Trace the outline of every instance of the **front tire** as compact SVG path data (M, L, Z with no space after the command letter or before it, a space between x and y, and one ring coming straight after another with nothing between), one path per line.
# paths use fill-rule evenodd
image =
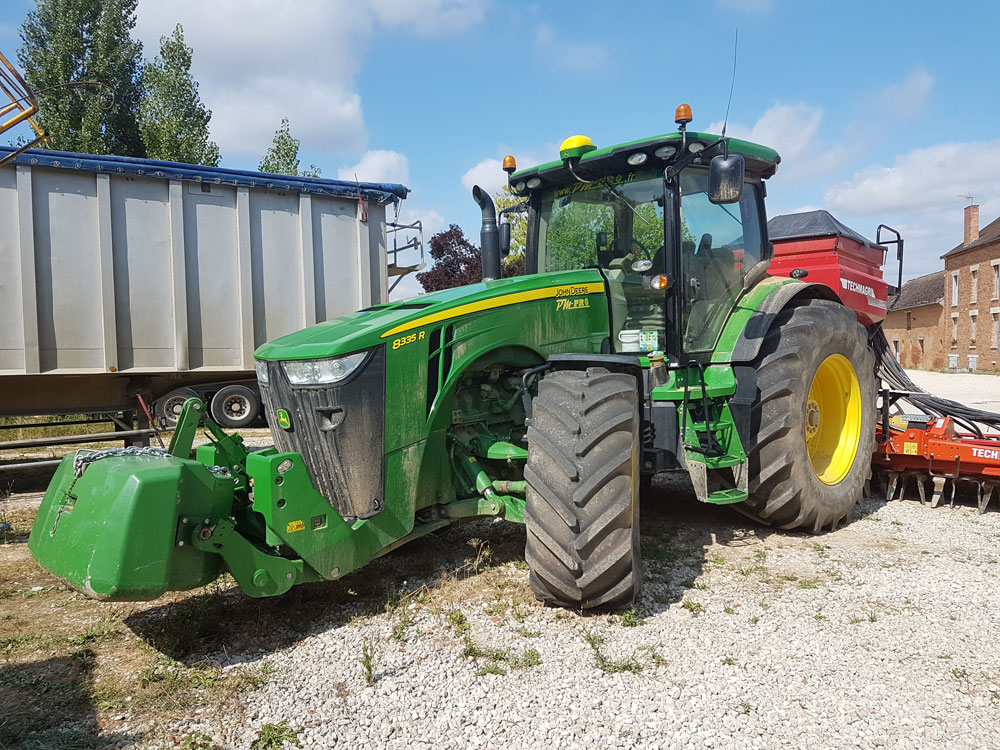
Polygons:
M532 590L542 602L582 609L628 607L639 598L642 575L639 542L639 485L640 435L637 385L635 377L592 366L584 371L553 371L540 382L527 435L529 446L525 474L527 484L524 520L527 532L526 555Z
M874 356L867 345L867 333L849 309L833 301L812 299L781 311L772 325L752 366L757 370L758 396L751 413L752 435L747 451L749 462L749 499L736 509L766 524L785 529L806 528L816 532L849 519L853 507L861 498L868 479L875 438L875 393Z

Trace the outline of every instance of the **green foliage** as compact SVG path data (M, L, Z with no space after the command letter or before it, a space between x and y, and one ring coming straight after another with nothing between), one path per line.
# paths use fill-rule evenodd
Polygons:
M259 171L269 173L295 176L320 177L321 169L315 165L311 165L308 169L300 170L299 165L298 151L300 146L300 140L292 136L290 132L290 126L288 118L282 118L280 127L275 133L272 143L259 164Z
M503 276L513 276L523 274L527 237L527 210L505 214L511 233L510 254L503 261L504 271ZM509 187L505 185L502 189L492 196L499 216L502 210L527 202L526 200L511 193Z
M621 614L621 623L623 627L635 627L643 625L644 621L642 617L640 617L635 607L632 607Z
M634 655L626 659L620 660L610 660L605 657L600 648L605 642L603 636L594 631L583 630L583 638L591 648L594 655L596 666L603 672L610 674L626 672L636 674L642 671L642 666L637 660Z
M261 727L256 738L250 745L250 750L282 750L286 742L300 748L302 747L299 737L301 730L288 727L285 720L277 723L266 724Z
M38 0L36 9L29 12L21 28L22 45L17 55L28 85L35 91L41 108L36 121L50 136L50 147L65 150L144 157L146 152L139 129L137 117L142 97L142 44L129 35L135 24L137 0ZM94 82L100 86L65 87L69 82Z
M160 39L160 54L144 69L142 78L146 94L139 109L139 128L149 158L214 166L218 166L219 156L218 146L209 139L208 127L212 114L201 102L197 83L191 75L192 49L185 44L182 26L178 24L171 35Z

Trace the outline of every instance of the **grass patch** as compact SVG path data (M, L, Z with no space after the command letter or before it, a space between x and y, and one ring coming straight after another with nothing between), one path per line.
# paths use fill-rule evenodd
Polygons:
M821 582L819 578L806 578L798 580L798 587L802 589L815 589L819 588Z
M477 643L467 636L464 641L464 646L461 656L465 658L486 660L486 664L479 669L476 674L481 677L488 674L507 675L507 668L514 669L523 669L539 665L542 661L539 652L535 649L526 649L519 653L515 653L510 650L484 646Z
M690 612L694 616L699 616L705 612L705 607L703 604L690 600L684 600L681 605L686 610Z
M286 720L277 723L265 724L261 727L256 738L250 745L250 750L282 750L286 742L299 748L303 747L298 737L302 729L295 729L288 726Z
M526 638L535 638L541 636L541 631L529 630L525 626L521 626L512 631L519 635Z
M371 687L374 687L376 683L376 673L379 665L380 657L380 652L373 640L367 638L363 641L361 656L359 660L362 667L366 684Z
M603 672L609 674L629 672L628 673L639 674L642 670L642 666L634 655L622 660L611 660L605 657L601 650L601 646L605 643L604 637L594 631L583 630L583 638L590 647L593 653L596 666Z
M415 615L410 609L404 609L401 613L398 621L393 630L393 638L401 644L406 642L407 636L409 630L415 622Z
M632 607L622 613L620 621L623 627L637 627L644 624L644 620L639 616L635 607Z
M464 614L460 609L450 610L447 616L447 621L452 627L457 635L462 635L468 632L471 628L471 626Z

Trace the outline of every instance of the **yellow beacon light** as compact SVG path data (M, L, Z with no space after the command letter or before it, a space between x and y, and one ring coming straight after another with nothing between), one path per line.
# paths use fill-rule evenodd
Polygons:
M588 152L593 151L597 148L589 137L581 135L573 135L563 141L560 147L560 160L574 159L578 159Z

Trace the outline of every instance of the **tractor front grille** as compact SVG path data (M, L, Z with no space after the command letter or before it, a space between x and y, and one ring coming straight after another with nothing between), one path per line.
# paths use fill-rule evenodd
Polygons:
M385 348L377 347L360 367L344 381L331 385L309 386L291 386L280 362L268 362L268 384L259 386L276 449L281 452L300 452L316 488L346 520L369 518L380 512L384 507ZM275 414L282 409L288 413L290 425L284 429Z

